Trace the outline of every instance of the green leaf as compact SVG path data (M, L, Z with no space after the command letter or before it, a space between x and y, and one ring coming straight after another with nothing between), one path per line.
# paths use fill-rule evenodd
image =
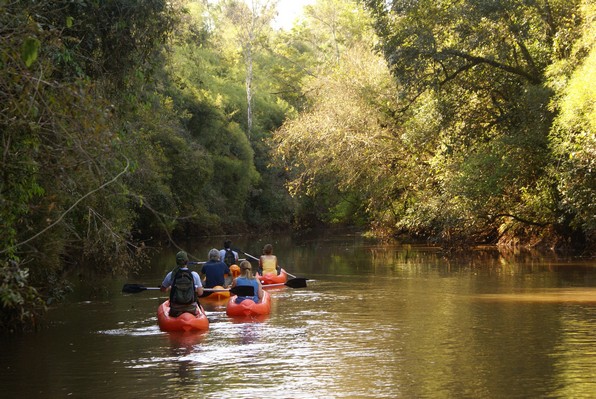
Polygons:
M75 19L71 16L67 16L66 19L66 26L67 28L71 28L73 24L74 20Z
M27 67L30 67L34 63L38 56L38 52L40 47L40 41L37 39L32 37L28 37L24 42L21 49L21 55L22 59Z

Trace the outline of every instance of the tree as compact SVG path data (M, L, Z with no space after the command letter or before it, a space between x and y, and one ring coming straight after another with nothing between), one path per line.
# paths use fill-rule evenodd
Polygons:
M148 69L145 62L167 31L175 12L164 2L120 2L98 3L62 1L4 2L0 5L0 99L3 105L0 120L2 143L0 194L0 250L3 279L0 286L1 313L0 328L13 329L36 325L43 308L42 298L49 301L61 297L65 290L63 274L66 267L93 259L95 270L116 273L135 265L137 249L130 234L134 218L124 184L124 175L135 168L122 143L129 138L121 134L122 123L110 97L115 87L126 87L132 75L140 75ZM124 64L107 63L112 55L122 55Z
M313 49L316 49L319 57L326 60L325 63L330 65L340 63L341 51L362 40L362 35L368 33L368 26L370 22L369 16L363 12L362 8L357 6L356 2L341 0L319 0L315 4L305 6L305 16L304 25L310 32L310 37L316 39L311 42Z
M366 29L366 14L352 3L320 2L308 11L303 27L294 31L294 35L310 38L310 53L314 55L316 72L304 80L303 92L306 99L305 110L296 117L287 121L275 135L276 148L281 164L291 176L290 187L295 196L302 199L302 203L317 211L303 213L302 218L312 217L326 222L361 223L381 209L380 205L399 184L399 177L393 173L399 168L401 151L397 147L392 122L387 116L393 113L396 88L390 77L385 61L372 52L372 35ZM332 11L330 21L321 25L334 28L330 30L320 28L324 13L318 13L318 9ZM325 43L333 43L332 50L324 51ZM340 25L335 19L335 15L342 15ZM330 52L335 56L326 57ZM303 43L297 40L292 43Z
M548 140L554 115L548 107L553 97L547 82L547 69L552 63L569 56L569 44L577 40L581 22L580 1L479 2L463 0L452 3L394 1L388 2L372 0L365 2L374 15L376 31L381 39L379 48L385 56L396 79L401 84L404 104L396 118L406 124L432 97L440 122L430 133L425 150L429 151L431 168L423 181L432 181L424 187L413 182L425 196L418 197L409 214L426 216L417 218L419 225L447 235L476 236L479 240L496 239L531 233L535 228L538 235L549 225L562 232L569 226L569 218L564 216L557 200L557 189L540 176L546 176L553 159ZM440 209L434 201L439 197Z
M583 22L581 36L575 42L569 43L569 56L552 65L549 71L549 81L558 98L551 105L558 114L550 134L550 144L555 157L555 162L552 166L551 174L556 180L557 189L560 196L559 203L565 215L569 215L569 222L572 227L590 233L593 241L596 230L596 175L594 171L596 167L596 106L594 102L596 90L592 83L596 77L596 49L595 45L596 29L596 8L593 3L585 0L580 8Z
M225 26L227 30L231 33L232 39L240 50L241 55L245 65L245 78L247 113L247 135L250 139L253 126L253 97L254 59L256 54L263 46L268 37L268 32L271 32L270 24L275 15L275 11L276 1L269 1L251 0L249 6L243 0L227 0L221 2L220 5L222 11L220 24L219 28L223 31Z

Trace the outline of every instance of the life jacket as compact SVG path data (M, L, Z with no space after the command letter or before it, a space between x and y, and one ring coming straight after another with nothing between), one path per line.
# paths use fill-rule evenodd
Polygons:
M191 304L197 301L195 284L194 283L194 279L191 271L187 269L187 270L178 269L175 273L173 271L174 276L172 280L172 284L170 292L170 302L177 304Z
M223 260L226 264L228 267L236 263L236 258L232 250L228 248L226 248L225 251L225 255Z

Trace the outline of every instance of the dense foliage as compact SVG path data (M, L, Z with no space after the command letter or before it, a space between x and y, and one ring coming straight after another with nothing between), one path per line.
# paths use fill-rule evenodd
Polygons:
M33 324L43 308L38 296L57 298L65 292L61 277L65 266L75 260L94 259L99 268L117 269L129 267L135 247L131 245L130 234L133 216L123 191L123 176L135 167L128 155L117 113L110 99L118 90L126 92L128 76L153 55L155 42L162 40L173 21L173 13L161 2L128 2L124 4L59 1L36 2L3 2L0 6L0 35L2 42L0 57L0 84L2 148L0 194L1 244L3 281L0 290L2 310L0 324L4 327L19 323ZM113 62L113 56L122 56L122 62Z
M449 3L432 1L370 1L366 2L379 41L365 35L344 40L342 29L333 30L337 65L327 62L328 67L304 86L308 100L306 111L285 125L276 137L282 162L292 174L292 188L318 206L323 217L338 216L337 209L347 210L342 219L349 221L357 209L380 234L418 236L452 244L499 243L559 246L581 246L594 241L594 100L594 93L588 82L593 73L594 7L591 1L481 1L461 0ZM359 13L357 6L328 0L318 2L314 9L331 3L336 13ZM386 58L385 72L381 72L370 54L375 48ZM318 43L330 43L313 23L308 30L319 35ZM326 26L342 19L328 16ZM390 72L393 77L393 88L384 75Z
M268 174L264 142L268 132L281 125L286 106L265 91L254 90L255 118L252 143L247 136L243 67L231 50L223 53L201 3L149 0L92 1L0 2L0 78L2 150L0 191L2 275L0 327L8 330L36 324L47 303L61 298L69 290L68 273L85 269L87 273L123 273L134 269L144 258L147 239L154 247L160 238L232 232L254 227L286 226L289 222L288 199L277 176Z

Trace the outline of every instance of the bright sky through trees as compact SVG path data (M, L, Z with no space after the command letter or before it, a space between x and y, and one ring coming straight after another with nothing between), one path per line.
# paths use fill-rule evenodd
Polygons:
M277 29L281 28L282 29L289 30L297 18L303 15L303 8L307 5L314 4L317 0L279 0L277 6L278 15L273 22L273 27ZM250 5L252 0L244 0L246 4ZM217 3L218 0L210 0L209 3Z
M273 23L275 28L289 29L292 27L294 20L303 14L303 7L310 4L314 4L316 0L279 0L277 8L278 12L278 16Z

